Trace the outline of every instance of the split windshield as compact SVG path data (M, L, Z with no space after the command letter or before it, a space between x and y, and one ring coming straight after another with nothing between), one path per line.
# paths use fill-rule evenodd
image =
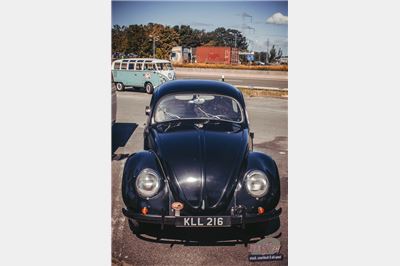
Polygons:
M239 103L234 99L228 96L207 94L177 94L165 96L161 99L156 107L153 118L153 121L158 122L162 122L176 120L199 119L216 120L220 120L239 123L243 121L243 112Z

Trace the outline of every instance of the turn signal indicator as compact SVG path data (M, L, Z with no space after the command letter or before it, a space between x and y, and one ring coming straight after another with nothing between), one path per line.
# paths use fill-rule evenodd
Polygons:
M184 205L183 203L179 202L173 202L171 206L172 208L173 209L179 211L183 209Z
M147 207L143 207L141 210L141 212L143 215L147 215L148 213L148 208Z

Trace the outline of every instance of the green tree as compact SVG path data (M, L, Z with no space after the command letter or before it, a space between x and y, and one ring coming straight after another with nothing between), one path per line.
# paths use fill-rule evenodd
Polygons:
M216 29L210 32L206 32L203 30L193 29L188 25L176 26L172 27L154 23L150 23L146 25L134 25L124 26L114 25L112 29L112 52L126 53L133 53L141 57L152 57L153 53L153 38L155 38L156 53L156 57L162 59L168 59L172 47L179 45L186 47L196 47L204 45L213 46L221 46L236 47L242 50L246 50L248 46L246 38L238 31L233 29L226 29L222 27Z
M277 55L276 57L276 61L277 60L281 58L282 56L282 50L280 47Z
M268 58L268 62L271 63L273 63L274 62L276 58L276 54L275 45L273 45L269 52Z
M186 47L196 47L201 45L201 42L200 37L202 32L201 31L196 29L192 29L189 25L182 25L180 26L174 26L173 28L179 35L179 45Z
M268 54L268 62L271 63L275 62L281 58L282 56L282 51L280 47L277 53L277 50L276 52L275 45L273 45Z
M220 27L209 33L218 44L220 46L236 47L240 49L241 50L247 50L248 46L246 39L247 38L243 36L240 31L233 29L225 29L224 27Z
M114 25L114 27L112 29L112 52L114 53L116 52L125 53L129 47L129 45L127 37L125 33L126 27L124 26Z
M221 46L221 44L216 40L212 40L208 41L208 42L203 45L205 46Z
M128 46L129 46L127 50L128 53L133 53L137 55L139 55L146 54L151 47L149 47L148 40L145 29L144 29L143 25L131 25L126 28L125 33L127 37L128 41Z
M180 40L179 39L179 34L172 28L168 26L164 26L160 24L153 24L151 23L146 26L146 36L148 36L149 49L147 49L147 56L152 56L153 52L152 50L153 38L157 39L155 43L156 49L156 57L160 59L168 59L171 51L173 47L178 45Z

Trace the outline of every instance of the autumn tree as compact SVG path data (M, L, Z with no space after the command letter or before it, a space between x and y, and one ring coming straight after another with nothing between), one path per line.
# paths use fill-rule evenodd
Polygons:
M129 44L126 33L125 34L126 27L124 26L114 25L114 27L112 29L112 51L113 53L116 52L126 53L129 48Z

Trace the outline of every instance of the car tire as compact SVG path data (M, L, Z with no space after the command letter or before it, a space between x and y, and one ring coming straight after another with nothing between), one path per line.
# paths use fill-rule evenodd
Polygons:
M147 82L145 85L145 89L146 93L151 94L153 93L154 89L154 88L152 84L153 83Z
M117 91L123 91L125 88L123 83L118 82L117 84L116 82L116 87Z

